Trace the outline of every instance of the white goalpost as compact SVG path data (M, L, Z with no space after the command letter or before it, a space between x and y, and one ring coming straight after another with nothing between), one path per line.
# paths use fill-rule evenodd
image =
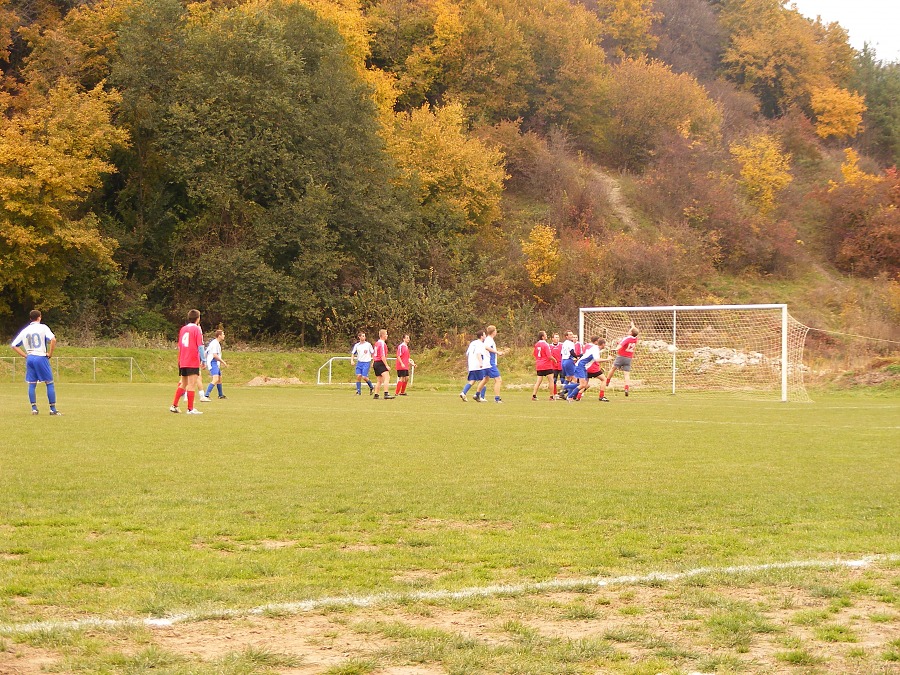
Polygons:
M803 351L808 327L789 316L786 304L759 304L753 305L662 306L652 307L594 307L579 309L579 334L582 341L598 336L605 338L612 355L617 342L628 333L632 320L640 332L631 375L632 387L637 390L664 391L673 394L681 392L728 392L756 398L778 398L782 401L810 401L803 382Z

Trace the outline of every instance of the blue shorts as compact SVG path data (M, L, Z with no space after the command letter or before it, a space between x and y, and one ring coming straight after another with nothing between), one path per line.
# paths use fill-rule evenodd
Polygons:
M570 377L574 375L575 371L575 362L572 358L562 360L562 372L565 377Z
M38 382L53 383L53 376L49 358L44 356L30 355L26 359L26 368L25 381L28 383L36 383Z
M589 379L586 371L586 366L575 366L573 372L573 377L580 379Z
M219 360L213 360L210 364L208 369L211 376L217 376L221 375L220 364Z
M496 379L501 377L498 367L495 365L488 368L483 371L485 377Z
M356 363L355 374L358 376L364 377L368 377L371 365L371 361L361 362L362 361Z
M478 370L473 370L468 372L467 380L470 382L475 382L480 381L485 378L485 369L480 369Z

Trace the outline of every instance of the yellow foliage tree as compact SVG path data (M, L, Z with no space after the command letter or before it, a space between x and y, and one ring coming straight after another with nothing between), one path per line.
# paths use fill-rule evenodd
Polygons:
M865 100L863 96L837 87L815 88L811 95L811 106L816 116L816 134L822 138L837 137L855 137L861 129L863 114L866 110Z
M653 0L598 0L597 12L600 17L603 30L603 42L612 47L615 54L620 57L635 57L645 55L656 47L659 38L653 33L653 23L661 18L662 14L653 12Z
M0 296L15 297L24 302L39 302L46 308L63 302L62 287L73 259L90 260L100 266L113 266L112 253L116 242L100 235L96 216L83 213L82 204L91 191L101 185L102 176L115 170L106 158L112 147L127 143L127 132L115 127L111 120L111 108L118 100L117 95L104 92L101 84L87 92L80 91L70 80L62 79L44 96L33 94L33 106L23 113L0 117Z
M761 133L751 137L744 143L733 143L730 147L730 152L740 165L740 176L739 181L750 203L754 204L763 216L771 213L776 205L776 196L793 180L790 170L790 154L783 153L777 140L765 133Z
M522 250L525 257L524 266L532 283L537 287L547 286L555 280L559 269L560 260L559 241L555 229L549 225L539 224L532 228L527 239L521 242Z
M503 183L506 178L502 153L488 147L481 141L466 134L463 106L457 102L445 106L432 108L427 105L407 113L398 113L388 144L404 179L415 191L419 201L427 211L440 208L470 230L490 225L499 219Z
M872 189L882 182L882 177L867 173L859 166L859 155L851 148L847 148L844 152L845 158L841 166L841 172L844 185L856 187L861 187L865 193L870 193ZM832 180L829 184L829 191L832 192L840 187Z

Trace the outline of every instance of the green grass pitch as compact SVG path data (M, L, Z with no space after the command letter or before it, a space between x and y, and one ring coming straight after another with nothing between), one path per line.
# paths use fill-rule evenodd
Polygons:
M440 589L734 565L900 553L900 407L895 397L819 396L813 405L615 394L612 403L530 401L529 391L505 392L503 405L462 403L454 391L411 391L409 397L388 401L353 396L349 387L228 387L229 400L198 404L205 415L193 417L168 413L174 387L156 384L59 386L61 418L49 418L42 386L38 393L41 415L29 416L24 384L1 384L2 433L0 449L0 625L95 616L110 618L161 616L187 611L211 612L323 597L421 589Z

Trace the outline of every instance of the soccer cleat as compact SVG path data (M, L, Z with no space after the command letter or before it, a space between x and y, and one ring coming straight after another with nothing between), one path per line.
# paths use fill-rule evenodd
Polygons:
M494 402L497 403L503 403L502 399L497 398Z
M599 402L609 402L609 400L607 397L603 396L598 399Z
M405 392L401 392L401 393L397 395L400 396L407 396L407 393Z
M355 395L359 396L361 395L361 391L357 391L356 390Z
M629 395L629 391L626 389L624 392L625 397L628 397Z
M187 414L192 415L199 415L203 414L200 410L196 409L192 409L187 411Z
M372 395L374 391L374 387L370 386L369 387L369 394Z
M32 407L31 414L33 415L37 415L39 414L39 410L35 407L33 409Z
M226 400L227 398L227 396L223 394L218 397L219 400Z
M51 409L49 413L49 415L54 416L60 416L63 414L59 411L54 409Z
M199 397L199 401L202 402L210 402L211 400L208 396L204 395L202 395Z
M396 398L388 393L386 391L383 397L384 400L390 400Z
M170 412L175 413L180 413L180 411L178 407L174 405L169 408Z
M462 401L465 402L467 401L467 398L465 394L464 393L460 393L459 396Z
M379 399L380 397L380 395L378 394L374 394L374 399Z

